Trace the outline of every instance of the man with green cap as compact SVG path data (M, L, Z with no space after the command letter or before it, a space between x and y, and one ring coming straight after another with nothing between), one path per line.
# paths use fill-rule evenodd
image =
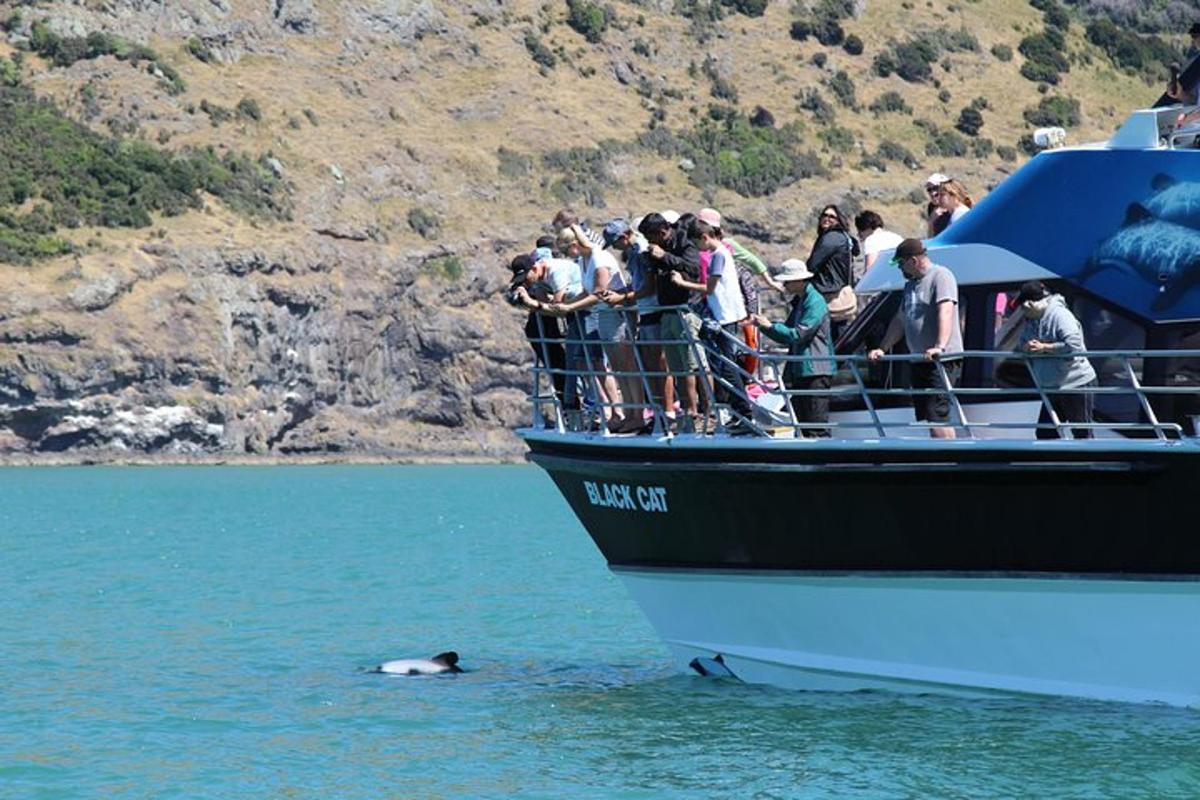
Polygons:
M899 244L891 262L899 267L906 279L900 312L891 322L879 347L868 352L869 360L879 360L903 335L910 353L924 354L926 361L911 364L912 388L923 390L946 390L956 385L961 373L962 336L958 311L958 287L954 275L949 269L932 263L921 239L909 238ZM918 421L934 423L950 423L950 394L939 392L913 395L914 410ZM933 438L955 438L955 429L946 424L930 428ZM938 372L936 361L941 361L950 385L944 385Z

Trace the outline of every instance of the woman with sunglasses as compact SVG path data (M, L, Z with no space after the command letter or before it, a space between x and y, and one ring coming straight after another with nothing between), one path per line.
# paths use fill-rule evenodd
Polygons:
M855 318L857 311L857 299L853 289L854 280L853 263L855 258L861 257L861 248L857 240L850 234L848 221L837 206L832 204L824 207L819 214L817 224L817 238L807 261L808 268L814 275L812 285L826 299L832 322L832 339L836 342L845 326Z

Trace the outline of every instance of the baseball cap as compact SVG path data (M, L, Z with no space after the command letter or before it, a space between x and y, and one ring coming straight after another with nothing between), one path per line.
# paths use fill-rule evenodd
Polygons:
M660 216L670 225L675 225L681 216L679 212L671 209L660 211Z
M903 240L897 247L892 259L892 263L898 265L904 261L915 256L924 255L927 251L922 240L914 238L909 238Z
M716 210L712 208L703 208L697 212L696 217L701 221L713 227L717 228L721 228L721 214Z
M621 237L628 233L631 229L629 222L623 218L615 218L607 223L602 232L604 242L606 247L610 247Z
M925 187L938 186L949 181L950 179L947 175L937 172L935 172L928 177L925 182Z
M1043 299L1051 293L1041 281L1029 281L1022 285L1016 299L1017 303L1023 303L1029 301L1035 301Z

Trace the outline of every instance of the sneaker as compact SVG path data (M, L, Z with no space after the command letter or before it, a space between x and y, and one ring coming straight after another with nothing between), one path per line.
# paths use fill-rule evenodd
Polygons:
M756 435L757 432L751 426L739 419L735 419L733 422L725 426L725 433L730 436L739 436Z

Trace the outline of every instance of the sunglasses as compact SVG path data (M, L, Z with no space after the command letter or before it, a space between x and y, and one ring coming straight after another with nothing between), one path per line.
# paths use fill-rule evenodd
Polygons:
M831 213L822 213L819 217L819 219L831 219L836 221L839 217L835 214Z

